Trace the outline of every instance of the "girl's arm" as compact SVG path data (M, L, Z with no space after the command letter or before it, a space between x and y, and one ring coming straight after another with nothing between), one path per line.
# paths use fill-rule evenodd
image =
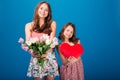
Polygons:
M59 54L63 65L65 65L69 63L67 59L64 57L60 51L60 46L61 45L57 46L57 50Z
M69 64L69 62L60 52L59 54L63 65Z
M27 23L25 26L25 33L26 41L29 40L29 39L31 35L31 27L32 29L31 23Z
M79 60L81 58L77 57L79 58L76 58L72 56L68 58L68 62L71 63L73 63Z
M26 41L29 40L29 39L31 36L32 22L28 23L25 25L25 33ZM32 52L34 53L31 53L33 57L37 57L35 58L39 57L36 53Z
M50 39L53 39L56 35L56 22L54 20L51 24L51 29L52 31L50 35Z

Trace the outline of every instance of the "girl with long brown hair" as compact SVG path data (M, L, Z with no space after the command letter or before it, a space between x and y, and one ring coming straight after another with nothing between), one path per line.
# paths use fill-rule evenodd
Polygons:
M50 6L50 4L49 3L44 1L44 2L37 3L39 4L37 5L34 13L34 17L32 22L27 23L25 27L26 41L29 40L30 37L36 37L40 38L43 34L47 34L51 37L49 38L52 39L55 37L56 33L56 22L52 20L52 12ZM36 80L41 80L46 76L47 76L47 80L54 80L54 77L58 75L58 66L54 51L55 50L51 49L47 51L46 54L43 54L42 57L44 57L46 61L45 64L44 69L41 70L40 68L42 67L37 64L33 62L39 57L39 56L34 53L32 54L28 70L27 75L27 76L35 78L33 79Z

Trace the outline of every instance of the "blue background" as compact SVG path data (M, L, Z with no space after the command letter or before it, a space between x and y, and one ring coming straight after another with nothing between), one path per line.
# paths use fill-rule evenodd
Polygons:
M77 33L77 37L81 38L81 43L84 47L85 51L82 57L83 62L84 66L85 76L85 80L108 80L106 79L113 80L120 80L120 0L46 0L50 3L52 10L53 18L57 23L57 31L56 35L57 37L59 33L64 24L68 22L72 22L76 25ZM26 52L22 50L19 43L18 42L19 37L21 37L25 38L25 34L24 29L25 24L32 21L33 17L34 9L40 0L0 0L0 80L32 80L32 78L28 78L26 75L29 63L30 57L30 55ZM56 53L57 58L59 63L61 66L61 62L58 53ZM59 80L59 77L56 77L56 80Z

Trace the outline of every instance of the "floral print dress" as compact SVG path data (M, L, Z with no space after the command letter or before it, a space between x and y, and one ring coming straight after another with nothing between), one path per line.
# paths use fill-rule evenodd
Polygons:
M52 77L58 76L59 75L58 70L58 65L55 55L55 51L54 50L48 53L46 58L48 59L44 62L44 67L38 65L37 62L37 58L31 56L30 64L29 65L27 75L29 77L34 77L43 78L43 77L48 75ZM32 32L31 37L37 37L35 36L39 37L43 34L41 33Z

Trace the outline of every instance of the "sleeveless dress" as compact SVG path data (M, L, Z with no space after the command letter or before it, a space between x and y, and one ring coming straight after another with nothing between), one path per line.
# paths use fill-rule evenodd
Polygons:
M52 77L58 76L59 75L58 72L58 64L56 59L54 49L53 51L48 53L46 59L47 57L47 61L44 62L44 68L43 68L37 64L36 65L35 60L37 60L37 58L31 56L30 64L29 65L27 75L29 77L34 77L43 78L43 77L48 75ZM31 37L36 37L40 38L44 33L42 33L32 32L31 35Z
M83 51L83 49L81 45L80 44L76 44L73 46L72 46L67 43L62 43L60 46L60 53L66 58L70 58L68 57L73 56L77 58L78 57L80 57L80 59L77 61L71 64L66 64L61 66L60 69L60 76L61 80L84 80L84 74L83 65L81 57L80 56L82 55Z

